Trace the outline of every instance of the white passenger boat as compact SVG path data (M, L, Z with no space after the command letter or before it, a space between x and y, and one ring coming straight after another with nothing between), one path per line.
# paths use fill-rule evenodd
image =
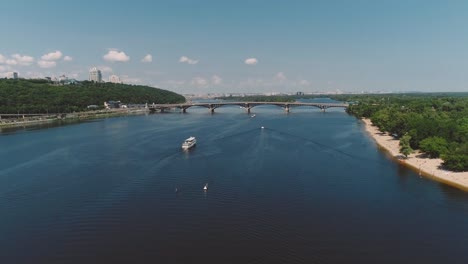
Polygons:
M192 136L188 138L183 142L182 147L182 149L188 149L194 146L195 146L196 142L196 138Z

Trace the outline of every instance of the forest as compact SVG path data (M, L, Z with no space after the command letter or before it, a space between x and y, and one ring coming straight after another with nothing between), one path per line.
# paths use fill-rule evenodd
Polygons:
M109 83L96 83L88 81L83 81L76 84L68 85L58 85L50 83L48 80L36 79L0 79L0 113L5 114L18 114L48 113L63 113L86 110L88 105L96 105L102 108L105 101L120 101L124 104L167 103L181 103L186 101L183 96L170 91L147 86Z
M346 95L332 96L336 100L351 102L347 112L359 118L369 118L380 130L400 139L401 153L406 156L416 148L431 158L441 158L446 168L453 171L468 171L468 94L451 94L397 94L375 95Z

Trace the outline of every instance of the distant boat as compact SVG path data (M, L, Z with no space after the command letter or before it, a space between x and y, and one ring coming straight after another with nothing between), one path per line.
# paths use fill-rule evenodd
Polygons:
M264 126L261 126L261 129L264 129Z
M203 188L204 191L207 191L208 187L208 183L206 183Z
M183 142L182 146L182 150L183 149L185 150L190 148L194 146L195 146L196 142L196 138L192 136L188 138Z
M250 118L253 118L257 116L254 114L250 116L252 117Z

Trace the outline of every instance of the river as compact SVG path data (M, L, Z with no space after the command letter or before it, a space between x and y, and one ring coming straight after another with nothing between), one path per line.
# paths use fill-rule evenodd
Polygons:
M257 117L250 117L239 106L219 107L213 115L203 108L190 108L186 114L174 112L103 119L66 125L52 124L3 131L0 135L0 263L368 263L468 263L468 193L426 179L390 160L365 133L363 123L339 109L329 109L324 113L314 108L304 107L292 108L289 115L277 106L257 106L251 110ZM197 136L197 146L186 153L179 146L190 136ZM207 182L209 187L207 191L202 190Z

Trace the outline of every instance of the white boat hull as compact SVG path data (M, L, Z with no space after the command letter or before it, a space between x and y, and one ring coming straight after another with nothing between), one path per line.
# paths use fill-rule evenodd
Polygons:
M195 146L196 144L196 139L195 137L191 137L187 139L186 139L182 145L182 149L187 150L185 149L189 149Z

